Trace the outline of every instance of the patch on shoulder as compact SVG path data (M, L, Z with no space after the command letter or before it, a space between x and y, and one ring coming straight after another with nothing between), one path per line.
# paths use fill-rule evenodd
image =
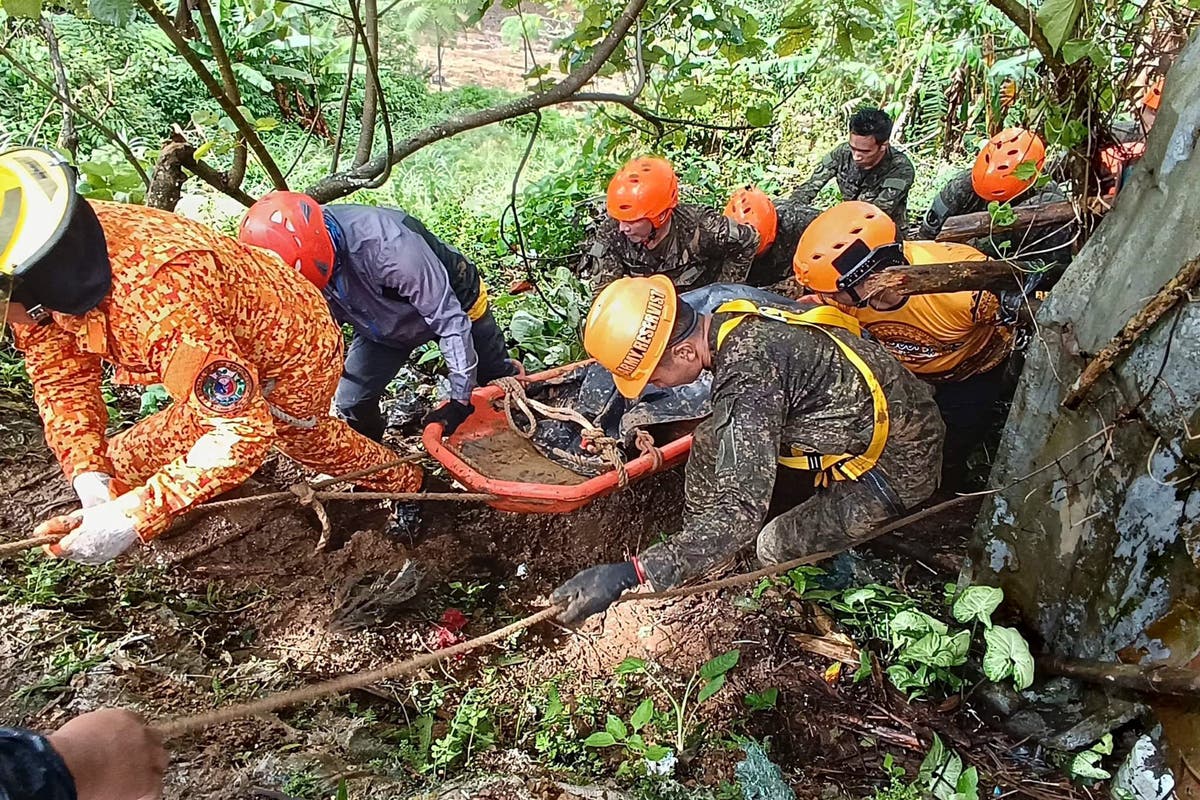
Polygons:
M247 369L238 363L226 360L216 360L208 363L195 380L192 391L203 407L219 414L227 414L243 407L250 399L254 381Z

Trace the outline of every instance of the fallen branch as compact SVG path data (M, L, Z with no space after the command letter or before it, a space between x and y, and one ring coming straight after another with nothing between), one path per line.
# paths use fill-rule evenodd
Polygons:
M891 290L903 295L985 290L990 291L1019 290L1028 274L1021 262L988 260L984 261L966 261L938 264L902 265L886 268L865 281L863 295L871 295L883 290Z
M827 636L817 636L800 632L790 634L791 639L804 651L848 665L858 667L860 663L860 652L858 647L843 634L835 634Z
M1200 255L1185 263L1178 273L1138 312L1127 323L1087 365L1073 384L1062 402L1062 406L1071 410L1077 409L1091 388L1135 343L1140 336L1151 328L1181 301L1187 299L1191 290L1200 282Z
M37 536L17 541L0 544L0 558L5 558L31 549L38 548L44 545L51 544L62 537L59 536L44 535L46 536Z
M988 211L960 215L948 218L941 231L936 237L937 242L968 242L979 237L996 234L1016 229L1027 229L1038 227L1058 226L1074 222L1077 218L1076 210L1072 203L1064 201L1039 205L1013 207L1014 219L1010 224L997 224Z
M1126 689L1148 694L1190 698L1200 698L1200 671L1192 669L1162 665L1144 666L1063 658L1054 656L1039 656L1036 663L1039 671L1101 685Z

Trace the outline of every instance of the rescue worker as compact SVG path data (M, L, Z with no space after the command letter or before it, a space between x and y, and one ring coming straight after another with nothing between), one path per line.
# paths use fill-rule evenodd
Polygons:
M672 166L663 158L643 157L630 160L609 182L606 201L608 216L592 233L584 245L583 273L591 276L597 291L622 276L667 275L680 292L717 282L744 283L759 244L758 234L751 226L737 224L713 209L696 205L679 203L679 182Z
M910 159L904 154L895 150L890 143L893 121L883 110L875 108L864 108L854 112L849 125L849 140L828 153L812 176L792 193L790 202L803 206L811 205L822 188L831 180L836 180L843 201L860 200L870 202L885 211L902 231L907 229L907 208L908 196L915 178L915 172Z
M738 223L752 226L759 233L759 243L756 254L744 283L754 287L772 286L791 275L792 257L803 233L820 212L811 206L798 204L790 201L774 202L761 190L755 187L748 186L734 191L724 211L725 216Z
M1067 201L1065 193L1053 181L1031 192L1041 176L1045 163L1045 146L1037 134L1022 128L1007 128L991 138L978 155L971 169L960 172L943 187L922 219L915 239L935 240L949 217L987 211L991 202L1010 203L1014 206L1043 204ZM1043 261L1069 262L1071 255L1070 244L1074 236L1073 225L1057 225L1049 227L1036 227L981 237L971 244L993 258L1039 258Z
M437 340L450 372L450 401L428 413L423 423L442 422L444 435L450 435L474 411L470 397L474 385L519 372L513 361L509 361L504 338L489 307L486 286L474 264L428 231L421 222L401 210L346 204L321 207L312 197L296 192L271 192L253 205L244 218L238 235L242 242L272 250L321 291L337 323L351 325L354 331L335 396L336 411L355 431L380 442L386 428L379 401L416 347Z
M159 737L132 711L108 708L83 714L67 722L55 732L44 736L22 728L0 728L0 797L4 800L153 800L162 796L164 774L169 760Z
M274 255L248 247L174 214L144 207L85 200L76 195L73 172L58 156L42 150L22 148L0 155L0 218L11 221L0 241L0 271L10 276L12 302L7 309L16 344L23 352L47 439L84 509L43 523L43 532L68 534L49 549L53 555L99 565L162 533L176 516L242 483L261 466L272 445L303 464L328 474L343 474L391 462L396 455L327 414L342 362L342 335L317 291ZM174 404L110 439L104 437L109 418L101 394L102 364L116 366L118 383L164 384ZM397 492L417 490L423 476L418 466L400 465L360 479L361 486Z
M865 331L914 374L934 385L934 397L947 428L944 463L947 479L959 474L970 450L989 432L1004 383L1004 366L1014 347L1013 329L996 293L971 291L903 296L891 289L869 292L863 285L876 271L891 266L987 260L984 254L965 244L918 241L899 242L894 222L879 209L865 202L843 203L823 213L805 232L795 253L794 266L797 283L858 320Z
M597 297L587 317L583 341L588 352L611 372L622 395L636 399L648 383L669 388L693 382L705 368L712 370L712 415L697 427L686 468L684 530L626 562L587 568L555 590L550 599L565 606L561 620L571 623L605 610L624 590L646 582L659 591L715 569L757 539L757 557L767 565L811 553L849 548L878 526L928 498L937 486L944 429L929 387L910 374L877 343L858 337L858 322L832 307L807 305L801 313L744 300L724 303L711 315L697 313L663 276L615 281ZM779 471L809 470L808 485L819 484L811 496L774 519L763 527Z
M1161 77L1146 88L1138 103L1136 120L1129 122L1120 122L1112 124L1111 131L1115 143L1101 149L1098 154L1097 173L1099 179L1101 195L1113 197L1128 178L1130 167L1144 156L1147 137L1156 119L1166 79Z

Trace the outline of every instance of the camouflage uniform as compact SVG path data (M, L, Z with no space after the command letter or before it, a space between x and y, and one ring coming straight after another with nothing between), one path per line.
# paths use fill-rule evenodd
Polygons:
M628 276L668 275L680 293L717 282L744 283L758 245L758 234L751 226L737 224L714 209L684 203L675 209L665 239L653 249L632 243L619 229L618 221L609 217L601 223L584 246L583 272L593 277L597 291L618 278Z
M889 438L876 466L858 480L837 481L762 527L777 477L777 458L795 448L829 454L866 452L873 432L873 402L862 376L825 332L749 316L728 334L720 350L715 349L718 328L730 315L717 312L712 319L709 344L714 350L712 403L715 412L697 428L686 470L684 531L644 552L639 558L654 588L666 588L710 571L756 540L759 559L769 564L806 554L849 547L878 525L926 499L938 485L944 429L929 387L914 377L877 344L834 329L833 334L851 345L876 376L887 397L891 422Z
M745 281L747 285L759 287L772 285L791 276L793 271L793 258L800 239L806 229L821 212L812 206L799 204L789 200L782 200L775 203L778 220L776 239L766 252L755 258Z
M969 243L989 257L1021 258L1026 253L1033 253L1042 261L1068 263L1071 257L1071 243L1074 233L1074 225L1053 227L1037 227L1024 231L1018 229L995 236L984 236ZM949 181L935 199L921 221L916 238L924 240L935 240L949 217L986 211L989 203L974 192L970 170L964 170ZM1011 202L1012 206L1035 205L1067 201L1066 195L1056 183L1050 181L1040 191L1023 194Z
M863 170L854 163L851 149L848 143L843 143L827 154L812 176L793 192L790 201L795 204L810 205L821 190L831 179L836 179L843 201L859 200L872 203L891 217L900 231L907 230L907 207L908 195L915 178L915 172L910 159L890 146L880 163L868 170Z

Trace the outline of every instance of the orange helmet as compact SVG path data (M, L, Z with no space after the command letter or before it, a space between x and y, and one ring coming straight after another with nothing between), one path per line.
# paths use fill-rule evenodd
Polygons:
M1028 178L1017 178L1013 173L1018 165L1025 162L1034 162L1039 173L1043 168L1045 160L1045 146L1035 133L1022 128L1008 128L995 135L978 155L971 173L972 186L977 195L985 200L1006 202L1016 197L1036 182L1036 175Z
M679 203L679 184L678 179L670 163L664 159L655 157L644 157L631 160L622 167L610 181L607 191L607 207L610 217L622 221L631 222L648 218L656 229L663 226Z
M248 210L240 226L238 237L241 242L273 251L319 289L324 289L331 277L335 256L333 241L325 225L320 205L311 197L302 193L286 191L275 191L264 196Z
M754 186L747 186L734 192L724 211L725 216L741 224L751 225L759 234L759 242L756 255L761 255L772 245L776 237L778 221L777 213L772 201L764 192Z
M833 293L845 287L839 284L843 277L857 266L876 248L897 242L897 229L894 221L874 205L863 201L847 201L839 204L820 214L807 228L800 239L793 261L794 272L800 284L815 292Z
M1159 110L1163 91L1165 84L1165 77L1159 77L1155 82L1147 87L1140 101L1142 106L1155 111Z
M641 394L667 348L676 318L676 291L670 279L662 274L648 277L621 278L606 286L596 298L587 316L584 332L584 346L588 353L613 374L615 384L623 396L633 399Z

